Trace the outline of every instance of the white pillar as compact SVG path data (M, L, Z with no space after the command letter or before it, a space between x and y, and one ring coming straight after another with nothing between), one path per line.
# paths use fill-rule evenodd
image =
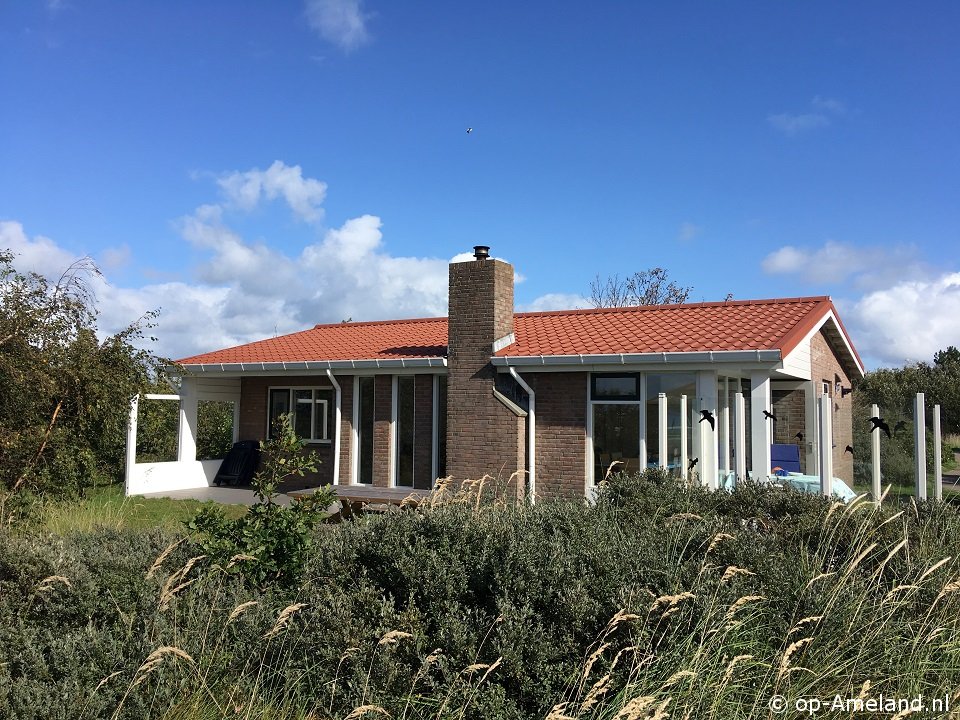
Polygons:
M130 485L132 474L132 469L136 462L137 429L138 423L138 411L139 395L135 395L130 401L130 406L126 439L125 468L125 495L129 495Z
M934 437L933 441L934 459L934 498L939 501L942 500L942 446L940 416L940 404L935 404L933 411L933 429Z
M700 427L699 462L702 483L714 491L718 486L717 447L717 438L716 427L711 428L709 421L697 422ZM715 371L697 371L697 389L701 412L705 410L710 412L716 425L717 411L717 375Z
M668 425L668 399L666 393L658 393L658 466L662 469L666 468L668 464L668 439L667 435Z
M177 456L177 460L181 462L191 462L196 460L196 447L198 406L197 385L194 378L184 376L181 380Z
M771 420L764 416L764 411L771 411L771 387L769 375L766 371L752 371L751 376L751 453L753 478L760 479L768 477L771 471L771 447L772 435Z
M805 468L808 475L817 475L819 471L819 448L818 439L819 435L818 418L819 413L817 400L819 395L816 381L812 380L805 383L805 412L804 435L804 447L806 462Z
M832 495L833 461L832 432L832 399L827 395L822 395L819 402L819 446L820 450L819 465L819 474L822 494L828 497Z
M731 467L730 446L730 429L731 425L730 421L729 392L729 379L725 377L722 384L723 393L720 405L720 439L722 439L722 443L719 454L719 463L724 472L729 472Z
M870 432L871 442L871 487L874 501L879 502L882 494L881 482L880 459L880 429ZM879 417L879 406L876 404L871 404L871 417Z
M915 484L916 496L919 501L927 499L926 457L925 450L925 411L924 393L917 393L914 404L914 431L915 453Z
M681 395L680 400L680 413L681 417L680 432L680 441L681 445L680 454L680 477L686 481L688 474L687 466L689 461L687 448L688 444L688 414L687 395Z
M734 417L735 431L736 435L735 444L736 478L739 480L746 478L746 425L745 400L742 392L735 393Z
M332 485L339 485L340 456L341 434L341 422L342 392L341 387L334 375L331 369L327 368L326 373L328 378L334 388L335 394L335 410L334 425L332 433L333 476Z

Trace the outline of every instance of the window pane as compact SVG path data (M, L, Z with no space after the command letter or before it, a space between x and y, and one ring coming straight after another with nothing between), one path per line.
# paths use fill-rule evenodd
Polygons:
M374 377L362 377L357 379L359 384L358 432L359 436L359 455L358 482L366 484L372 484L373 478L373 458L374 412Z
M412 487L414 475L415 408L414 393L414 376L402 376L397 379L398 384L397 399L397 477L396 482L398 486Z
M314 425L315 439L330 440L334 431L334 394L332 390L315 390Z
M282 415L290 412L290 392L286 389L275 389L270 391L270 407L268 433L268 437L273 437L273 428L278 418Z
M624 463L615 467L614 471L634 472L640 469L639 452L639 405L633 404L614 405L597 404L593 406L593 442L596 483L603 479L608 468L613 461L621 461Z
M687 421L688 461L694 456L690 455L692 445L693 428L690 412L696 402L696 376L692 373L651 373L646 375L647 405L647 426L646 430L648 461L648 466L659 466L659 393L667 394L667 456L664 460L667 467L679 475L681 457L681 448L680 444L681 430L680 399L682 395L687 395L688 411Z
M294 390L295 403L294 416L294 430L298 436L304 439L313 439L311 428L312 412L312 390Z
M618 400L635 400L639 399L638 375L634 374L624 375L616 375L594 374L593 379L593 400L603 399Z
M437 377L438 387L437 407L434 411L438 413L437 464L437 471L440 478L446 477L446 421L447 399L447 378L444 374Z

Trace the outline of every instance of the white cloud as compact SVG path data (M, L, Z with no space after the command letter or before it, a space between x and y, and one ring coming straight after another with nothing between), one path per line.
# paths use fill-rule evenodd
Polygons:
M14 253L14 266L19 270L25 272L35 272L52 280L58 279L62 274L77 258L72 254L62 249L52 239L39 235L29 238L26 234L21 223L14 221L0 221L0 249L7 249Z
M679 242L687 242L691 241L697 237L702 233L702 227L693 223L685 220L680 226L677 238Z
M772 126L789 136L794 136L804 131L827 126L830 124L830 120L824 115L820 113L803 113L799 114L783 113L769 115L767 119Z
M531 302L519 305L517 309L520 312L544 312L558 310L586 309L592 307L590 300L578 294L562 293L549 293L537 297Z
M244 172L234 172L221 176L217 182L231 206L248 211L254 208L264 199L271 200L282 197L297 217L306 222L315 222L323 218L321 205L325 198L327 187L326 183L310 178L304 178L299 165L289 166L278 160L265 170L254 169Z
M960 335L960 272L952 272L928 279L900 282L888 288L868 293L850 306L848 325L861 354L879 359L882 363L895 365L922 360L929 362L936 351L956 342Z
M129 264L132 258L132 254L130 248L126 243L122 245L105 249L99 255L99 263L104 270L117 270Z
M838 100L817 95L810 102L810 111L773 113L767 116L768 123L788 136L792 137L804 132L831 125L834 119L844 117L848 114L846 105Z
M888 286L900 280L923 278L930 272L917 258L916 248L909 246L890 248L871 246L856 246L831 240L815 249L786 245L767 255L760 264L764 272L773 275L783 275L794 274L809 282L821 284L837 283L849 279L856 288L871 289Z
M351 51L368 42L370 38L366 25L369 16L363 12L361 0L306 0L306 13L309 25L327 41L339 46L346 51Z

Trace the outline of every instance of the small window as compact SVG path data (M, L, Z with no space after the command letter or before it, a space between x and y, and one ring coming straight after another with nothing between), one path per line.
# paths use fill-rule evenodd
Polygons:
M591 393L593 401L606 400L639 401L639 374L593 374Z
M831 385L829 381L823 379L822 384L822 395L830 395Z
M272 429L280 415L289 415L295 432L300 437L309 442L321 442L330 440L330 410L332 406L332 390L321 388L274 388L270 390L268 437L272 437Z

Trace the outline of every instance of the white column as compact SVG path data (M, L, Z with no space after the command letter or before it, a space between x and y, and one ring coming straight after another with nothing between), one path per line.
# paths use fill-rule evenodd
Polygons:
M720 422L722 445L720 449L719 457L720 465L725 472L729 472L731 467L730 448L730 427L729 386L729 378L724 378L722 383L723 395L720 404Z
M925 406L924 393L917 393L914 404L914 431L915 453L915 484L916 496L919 501L927 499L926 465L925 442Z
M742 392L735 393L734 420L736 436L735 443L736 477L739 480L746 478L746 428L745 421L746 417L745 408L745 400Z
M136 452L137 436L139 395L135 395L130 401L130 406L126 439L125 468L125 495L129 494L130 485L132 474L132 469L136 462Z
M687 468L689 460L687 446L688 448L688 423L689 419L688 414L687 395L681 395L680 400L680 413L681 417L680 434L680 441L681 445L680 454L680 477L685 480L689 477Z
M658 466L662 469L666 468L668 463L668 440L667 436L668 414L668 399L666 393L658 393Z
M709 421L697 422L700 427L699 462L702 483L714 491L718 486L717 447L717 437L716 428L711 428ZM697 371L697 390L701 411L706 410L712 414L716 423L717 413L717 371Z
M751 453L753 478L760 479L768 477L771 470L771 442L772 434L771 421L762 414L771 409L771 387L769 375L766 371L752 371L751 376Z
M870 433L871 443L871 488L874 501L879 502L882 494L880 462L880 430L876 430ZM871 417L879 417L879 406L876 404L871 404Z
M198 401L196 379L185 376L181 379L180 396L177 458L178 462L191 462L196 460L196 448Z
M638 471L643 473L647 468L647 424L650 420L647 416L647 378L646 373L642 373L640 380L640 401L638 410L639 420L639 441L638 445L639 449Z
M827 395L822 395L819 402L819 446L820 450L819 467L821 490L822 494L828 497L832 495L833 459L832 436L832 399Z
M331 484L339 485L341 433L341 426L342 416L341 412L342 402L342 392L341 387L330 368L326 370L327 376L334 388L335 394L335 409L334 426L332 430L333 479Z
M816 476L819 472L819 448L818 439L819 435L818 418L819 414L817 400L819 393L817 380L810 380L805 385L805 411L804 436L804 446L806 462L806 474Z
M933 441L934 459L934 498L939 501L942 500L942 447L940 415L940 404L935 404L933 411L933 429L934 437Z

